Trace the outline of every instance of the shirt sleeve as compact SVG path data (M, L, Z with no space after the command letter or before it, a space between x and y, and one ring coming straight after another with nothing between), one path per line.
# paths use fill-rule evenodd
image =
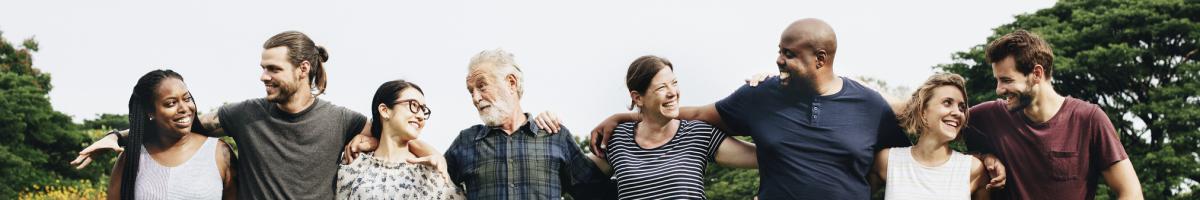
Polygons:
M881 119L879 120L877 140L875 146L875 152L885 148L898 147L905 147L910 146L913 144L899 125L899 123L892 109L888 106L886 102L880 102L882 110ZM883 101L881 97L879 101Z
M233 125L245 121L245 115L241 115L237 114L239 110L245 110L245 106L250 101L244 101L242 102L227 104L220 106L216 112L219 122L219 124L224 131L225 135L236 138L238 138L237 134L241 132L240 130L234 130L230 128L235 126Z
M716 162L716 156L719 149L724 139L728 137L724 132L717 128L711 126L707 126L712 130L707 133L711 136L709 142L708 140L709 145L708 152L707 156L708 162L713 163L711 162Z
M715 106L720 116L723 123L729 128L731 132L745 134L749 134L748 122L752 119L746 119L751 116L751 109L754 104L752 101L755 88L745 85L744 85L725 98L717 102ZM762 88L767 86L758 86ZM771 81L770 79L765 81Z
M1091 124L1091 132L1095 134L1090 144L1092 159L1092 164L1094 168L1103 170L1122 160L1128 159L1128 156L1119 139L1116 130L1106 114L1099 106L1092 106L1090 119Z
M469 128L461 131L444 154L444 158L446 159L448 172L453 184L460 187L465 181L465 164L463 160L465 155L461 152L465 142L470 141L473 136L474 128Z
M983 129L986 129L985 124L994 122L988 122L986 119L988 115L986 112L988 102L973 107L969 109L969 116L971 116L968 120L967 126L960 132L962 138L967 148L968 152L973 153L992 154L994 151L994 147L992 147L989 139Z
M343 144L347 144L366 127L366 123L368 122L368 118L364 115L354 111L347 109L343 109L344 115L345 120L346 118L346 123L350 123L347 125L348 129L345 135Z
M564 158L567 159L560 171L560 177L563 187L570 195L576 199L615 199L616 192L615 186L609 181L607 176L589 159L586 156L574 140L574 136L566 128L562 126L562 130L553 136L558 137L563 141L559 141L562 148L566 148Z

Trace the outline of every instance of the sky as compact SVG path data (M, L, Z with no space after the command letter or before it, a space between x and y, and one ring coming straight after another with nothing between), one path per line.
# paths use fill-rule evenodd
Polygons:
M991 1L973 0L887 1L728 1L702 0L516 1L242 1L66 1L49 0L43 1L5 1L0 12L0 31L12 43L32 37L40 42L40 51L34 53L34 66L52 75L51 104L77 121L95 118L101 113L127 113L127 100L138 77L153 69L172 69L183 75L202 112L210 112L222 104L265 97L259 64L263 42L272 35L292 29L303 32L329 51L327 92L320 98L369 116L370 98L380 83L401 78L421 85L433 113L420 138L444 151L460 130L481 122L465 87L466 68L470 57L483 50L501 48L514 54L525 75L524 111L534 113L550 111L558 115L572 134L581 138L606 116L626 110L630 99L623 81L626 69L637 56L656 55L671 60L680 83L681 105L703 105L722 99L743 84L744 79L758 73L778 71L774 63L781 31L794 20L817 17L831 24L838 37L838 53L833 70L840 76L877 78L893 86L915 87L935 72L933 65L953 62L951 54L984 43L994 27L1014 21L1013 16L1052 6L1055 2L1043 0Z

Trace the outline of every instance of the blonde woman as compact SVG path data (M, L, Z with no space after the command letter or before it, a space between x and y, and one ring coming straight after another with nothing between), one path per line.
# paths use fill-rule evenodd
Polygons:
M950 142L958 140L960 132L968 122L965 81L961 76L954 74L935 74L914 92L911 99L903 108L898 117L902 127L909 133L915 134L918 138L915 145L908 147L888 148L876 153L874 173L871 177L873 183L886 185L885 199L972 199L986 199L988 194L985 188L987 181L981 161L975 157L954 151L949 146Z

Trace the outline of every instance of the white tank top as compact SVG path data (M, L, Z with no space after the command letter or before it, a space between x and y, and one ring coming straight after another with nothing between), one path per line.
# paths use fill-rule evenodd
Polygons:
M900 148L892 148L888 154L888 167L887 165L885 199L901 199L905 200L914 199L926 200L943 199L971 199L970 177L972 162L972 157L958 152L953 152L949 160L940 166L930 167L922 165L913 158L910 146Z
M217 164L215 156L216 152L217 138L207 138L201 148L194 153L189 160L176 167L165 167L153 160L143 145L139 163L139 169L135 184L135 199L213 199L217 200L221 199L223 190L223 182Z

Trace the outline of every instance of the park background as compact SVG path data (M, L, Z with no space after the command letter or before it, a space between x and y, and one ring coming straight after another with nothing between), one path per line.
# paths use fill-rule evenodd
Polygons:
M890 95L904 95L935 72L956 72L967 77L971 104L996 99L990 68L983 60L982 45L994 38L1020 28L1041 34L1055 49L1055 85L1060 93L1101 105L1116 126L1149 199L1195 199L1200 179L1200 55L1200 3L1194 0L1034 1L682 1L603 1L591 2L535 1L496 2L486 1L386 2L279 1L267 2L223 1L183 2L126 0L119 1L0 1L0 94L0 183L0 199L102 199L114 155L106 155L84 170L74 170L67 163L78 151L110 129L126 128L126 102L136 78L153 69L172 69L183 74L202 112L210 112L222 104L264 96L258 64L262 41L284 30L301 30L329 50L329 88L320 98L365 114L372 91L385 80L404 79L420 83L434 112L421 138L444 150L461 129L480 122L464 86L468 58L481 50L501 48L514 53L526 76L523 108L528 112L553 111L580 140L604 116L627 109L629 98L622 82L626 67L635 57L651 54L668 58L675 64L685 105L707 104L725 97L754 73L773 72L779 34L793 20L810 17L827 20L836 30L840 47L834 70L841 76L862 78L883 86ZM707 194L712 199L749 199L758 189L757 171L710 167L706 180ZM1109 199L1109 192L1102 184L1098 199Z

